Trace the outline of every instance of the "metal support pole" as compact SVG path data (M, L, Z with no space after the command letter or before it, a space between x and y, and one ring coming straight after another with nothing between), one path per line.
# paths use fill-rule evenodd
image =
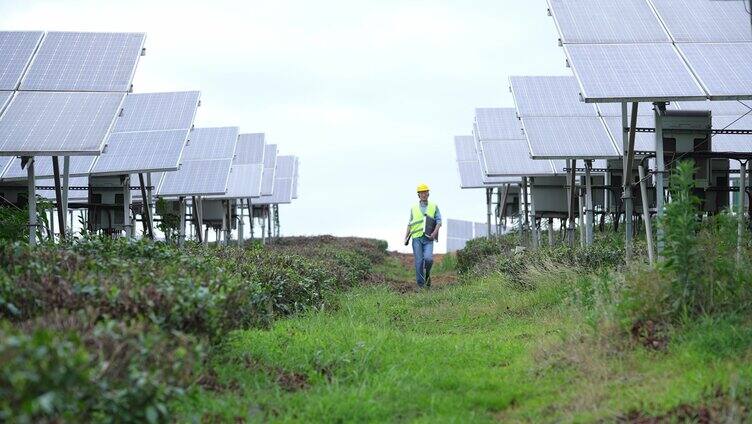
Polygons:
M37 218L36 203L35 180L34 157L27 157L27 172L28 202L27 200L29 216L29 245L36 245Z
M229 246L231 241L232 221L231 199L230 201L229 199L225 201L225 211L226 216L225 225L225 233L224 237L225 245Z
M203 225L201 213L201 209L199 206L199 197L195 196L192 196L192 205L191 207L192 211L191 215L193 220L196 233L197 241L203 244L205 239L203 231Z
M625 214L625 254L627 262L631 261L632 257L633 223L632 181L631 173L633 164L634 150L634 142L636 123L639 103L632 102L631 123L629 131L626 130L628 117L627 112L627 103L623 101L622 106L623 140L623 198Z
M649 262L652 267L655 261L654 256L652 232L652 224L650 219L649 206L647 191L647 185L644 166L641 163L638 168L640 183L640 189L643 208L643 219L645 223L645 228Z
M584 198L585 198L583 187L581 186L578 191L578 205L577 210L578 212L577 217L578 221L578 225L580 229L580 241L581 247L585 247L587 243L587 231L585 223L583 211L583 207L585 202Z
M552 218L548 218L548 240L549 246L554 246L555 241L554 240L554 234L553 223L554 219Z
M492 203L492 188L486 188L486 195L487 217L487 238L491 238L491 225Z
M747 184L746 182L748 166L748 161L740 161L739 195L738 212L738 225L737 244L736 261L739 266L741 264L742 256L743 242L745 219L745 208L746 188Z
M66 239L65 238L66 233L65 229L66 225L65 218L65 214L63 208L63 198L61 189L60 172L59 161L58 156L53 156L52 159L54 183L55 191L57 216L59 224L60 230L60 237L61 241Z
M267 205L267 223L268 229L267 227L268 233L268 237L271 239L273 237L272 228L272 222L271 205Z
M528 181L527 177L522 177L522 183L523 187L522 188L523 205L524 209L523 214L524 219L523 224L523 229L524 243L527 244L527 232L530 228L529 223L529 215L528 206L529 202L528 195Z
M501 232L502 218L502 205L501 201L502 197L502 188L498 187L496 192L497 194L497 198L496 217L495 222L496 226L495 231L496 236L500 236Z
M575 181L576 164L576 159L568 160L570 169L569 184L568 218L567 231L567 242L570 248L574 246L575 217L574 217L576 193Z
M539 247L539 240L537 224L536 216L535 203L533 192L533 184L534 182L532 177L529 178L530 185L529 189L530 193L530 207L531 223L532 245L532 249L535 250Z
M253 208L252 203L250 198L247 199L248 210L250 233L250 238L251 242L253 241L254 237L254 231L253 212Z
M178 201L179 203L180 222L178 242L179 245L182 246L185 244L186 236L186 201L185 197L180 197Z
M64 156L63 161L63 168L62 195L63 209L66 213L68 210L69 188L70 156ZM72 223L71 226L72 229Z
M592 160L585 160L586 198L585 204L586 210L586 244L591 246L594 242L594 213L593 202L592 183L591 176Z
M123 188L124 192L123 199L123 212L124 216L123 227L125 231L125 238L130 239L132 235L132 224L130 214L130 203L131 199L130 192L130 175L125 175L123 178Z
M665 103L654 103L655 129L655 148L656 154L655 158L656 170L655 178L656 192L656 208L657 216L660 220L664 213L665 173L664 153L663 144L663 110L665 107ZM663 228L658 224L656 233L657 237L657 253L659 258L663 250Z
M152 218L151 213L151 203L150 198L147 192L145 179L143 173L139 173L139 180L141 191L142 200L143 216L145 231L150 239L154 241L154 235Z
M243 199L238 199L236 207L238 208L238 215L239 219L238 226L238 244L241 248L244 243L244 203Z

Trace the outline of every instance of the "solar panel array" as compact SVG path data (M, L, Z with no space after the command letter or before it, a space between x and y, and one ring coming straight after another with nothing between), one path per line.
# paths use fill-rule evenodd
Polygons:
M95 160L95 157L85 156L76 156L70 158L69 167L69 175L72 177L82 177L88 175ZM6 171L2 176L2 180L12 181L15 180L26 180L28 175L26 169L21 168L21 158L15 157ZM35 158L35 176L38 178L50 178L54 175L53 171L52 158L48 156L39 156ZM63 169L63 158L59 158L59 169L62 177Z
M125 99L121 116L115 120L114 129L108 140L106 149L98 158L92 170L92 174L107 175L169 171L177 170L187 140L193 124L200 99L200 93L196 91L182 92L128 94Z
M264 164L265 136L263 133L256 133L254 134L240 134L238 140L234 164Z
M279 156L276 161L277 163L273 186L273 194L269 195L263 195L251 202L255 205L265 205L291 203L293 196L293 183L294 177L297 171L297 158L294 156Z
M480 158L475 146L476 146L475 139L471 136L455 136L455 149L457 156L457 163L460 176L461 188L466 189L497 187L506 183L515 183L519 182L519 178L500 177L485 177L480 163Z
M752 70L747 65L752 57L752 36L746 2L741 1L677 0L634 0L615 2L605 2L594 0L549 0L550 11L555 20L566 55L580 86L581 97L587 102L601 102L752 99Z
M210 198L235 199L255 198L261 196L261 186L264 167L263 160L265 147L263 134L240 134L238 139L229 179L227 191L223 196L210 196Z
M160 196L170 197L196 195L224 195L227 189L231 166L238 138L238 127L215 127L213 128L196 128L191 131L190 140L183 153L182 163L179 170L165 173L159 191Z
M2 31L0 34L0 90L6 90L13 91L17 89L20 82L44 33L40 31Z

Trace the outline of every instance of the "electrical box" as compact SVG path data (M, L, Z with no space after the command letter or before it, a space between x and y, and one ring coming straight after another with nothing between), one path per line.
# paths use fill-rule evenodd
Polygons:
M212 200L204 199L202 202L203 207L202 211L203 223L213 228L221 229L226 215L226 208L227 202L229 202L232 216L231 221L231 228L236 230L237 222L237 211L234 200Z
M89 179L89 221L90 229L94 231L102 230L108 233L112 233L125 230L125 218L130 225L130 216L125 217L124 209L125 205L125 192L130 197L129 185L127 179L128 175L122 175L120 176L91 176Z
M548 177L536 177L528 179L532 194L532 200L535 206L536 217L551 218L568 216L568 193L567 186L568 184L566 176L550 176Z
M622 205L622 210L619 210L623 193L623 159L612 159L607 161L608 185L608 196L609 200L608 205L608 213L624 212ZM639 185L639 164L640 158L635 158L634 165L632 172L632 179L635 184L632 189L633 207L634 214L643 214L642 198ZM648 178L646 181L649 208L653 210L656 206L656 195L654 182L652 178ZM646 163L646 173L649 166Z

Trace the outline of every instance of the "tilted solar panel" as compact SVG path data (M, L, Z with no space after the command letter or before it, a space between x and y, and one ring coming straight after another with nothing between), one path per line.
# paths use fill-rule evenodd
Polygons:
M743 135L717 134L712 137L712 150L715 152L752 152L752 135ZM748 115L740 118L739 116L713 116L713 128L720 129L752 129L752 116Z
M752 31L750 27L750 18L747 1L679 0L651 0L674 41L679 42L752 42Z
M530 149L531 156L536 159L565 159L569 158L586 159L607 158L620 157L619 152L615 147L600 117L531 117L521 119L522 121Z
M123 103L122 114L115 122L112 132L123 132L146 131L182 129L190 129L193 125L200 98L200 91L187 91L185 92L133 93L127 94Z
M728 100L749 98L749 94L752 93L752 70L749 65L752 61L752 43L682 43L677 46L698 79L711 100Z
M699 85L673 45L667 43L652 44L565 45L564 50L581 87L580 94L584 101L597 103L606 102L645 101L702 100L706 98L706 93Z
M503 184L518 182L520 178L500 177L489 177L484 175L477 150L475 148L476 142L472 136L455 136L455 151L457 155L457 163L461 181L460 188L467 189L497 187Z
M481 141L482 157L485 173L490 176L531 176L552 175L555 173L550 160L535 160L530 157L528 146L526 142L522 140L515 140L511 141Z
M264 160L265 136L263 133L257 133L253 134L239 134L234 164L263 164Z
M262 177L262 182L261 195L272 195L274 188L275 171L277 159L277 144L266 144L264 152L264 169Z
M159 190L159 196L171 197L195 195L197 196L222 195L226 192L230 171L232 158L220 159L194 160L183 162L179 170L165 173Z
M645 0L624 0L614 1L592 0L549 0L549 8L561 35L561 43L634 43L657 42L670 42L671 40L653 11Z
M473 238L474 228L473 229L474 223L470 221L459 220L455 219L446 219L447 237L469 240Z
M0 31L0 90L16 90L26 69L44 34L42 31Z
M447 252L450 253L456 252L456 251L464 249L468 240L455 238L447 237Z
M292 199L297 199L298 197L299 171L300 173L300 160L296 156L295 173L293 180L293 188Z
M207 198L213 199L217 198L226 199L243 199L251 197L259 197L261 189L261 179L264 167L260 164L249 164L243 165L233 164L230 172L226 194L219 196L208 196Z
M178 130L154 131L116 133L110 134L105 151L98 158L91 172L93 174L128 174L132 172L152 172L177 170L180 162L180 157L188 135L188 129Z
M296 169L295 170L297 159L293 156L279 156L277 159L277 167L274 180L273 194L269 195L263 195L258 198L253 200L253 204L259 204L263 205L270 204L278 204L291 203L293 192L293 182Z
M76 32L49 32L44 38L20 86L20 90L47 91L73 91L126 92L130 90L137 63L143 49L145 33L98 33Z
M475 142L472 136L455 136L454 139L456 158L457 162L470 161L476 161L478 157L477 155L477 151L475 147Z
M182 160L185 161L197 160L233 158L238 138L238 127L214 127L212 128L194 128L191 132L188 145L184 149Z
M596 116L597 112L594 105L586 104L581 101L579 95L579 87L575 78L570 76L523 76L510 78L510 84L516 107L517 112L520 117L537 116Z
M48 156L53 155L98 155L102 150L106 137L120 108L124 95L120 93L104 93L20 92L15 95L0 120L0 155Z
M81 177L88 175L96 157L80 156L75 156L70 158L69 165L69 176ZM36 156L34 169L36 178L50 178L54 176L52 161L51 156ZM21 158L15 157L8 168L2 176L3 179L10 180L26 180L28 175L26 168L21 168ZM59 170L61 177L64 171L64 158L60 156L58 160L59 166Z
M513 139L524 139L521 129L521 125L514 109L510 108L475 108L475 135L477 140L504 139L504 140Z

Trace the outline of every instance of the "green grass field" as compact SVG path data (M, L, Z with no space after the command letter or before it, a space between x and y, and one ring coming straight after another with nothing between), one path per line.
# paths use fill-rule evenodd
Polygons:
M598 308L582 300L583 287L591 287L598 277L577 275L570 271L540 275L536 289L520 290L500 276L465 281L430 291L400 293L384 285L365 285L340 295L335 309L301 315L276 322L269 330L239 331L229 334L210 364L205 380L175 405L180 421L221 422L241 421L318 422L584 422L624 420L638 422L711 421L740 422L749 412L752 369L752 325L734 317L709 318L680 329L670 329L671 341L657 350L643 347L615 329L593 324ZM409 278L409 273L394 258L381 267L394 280Z

